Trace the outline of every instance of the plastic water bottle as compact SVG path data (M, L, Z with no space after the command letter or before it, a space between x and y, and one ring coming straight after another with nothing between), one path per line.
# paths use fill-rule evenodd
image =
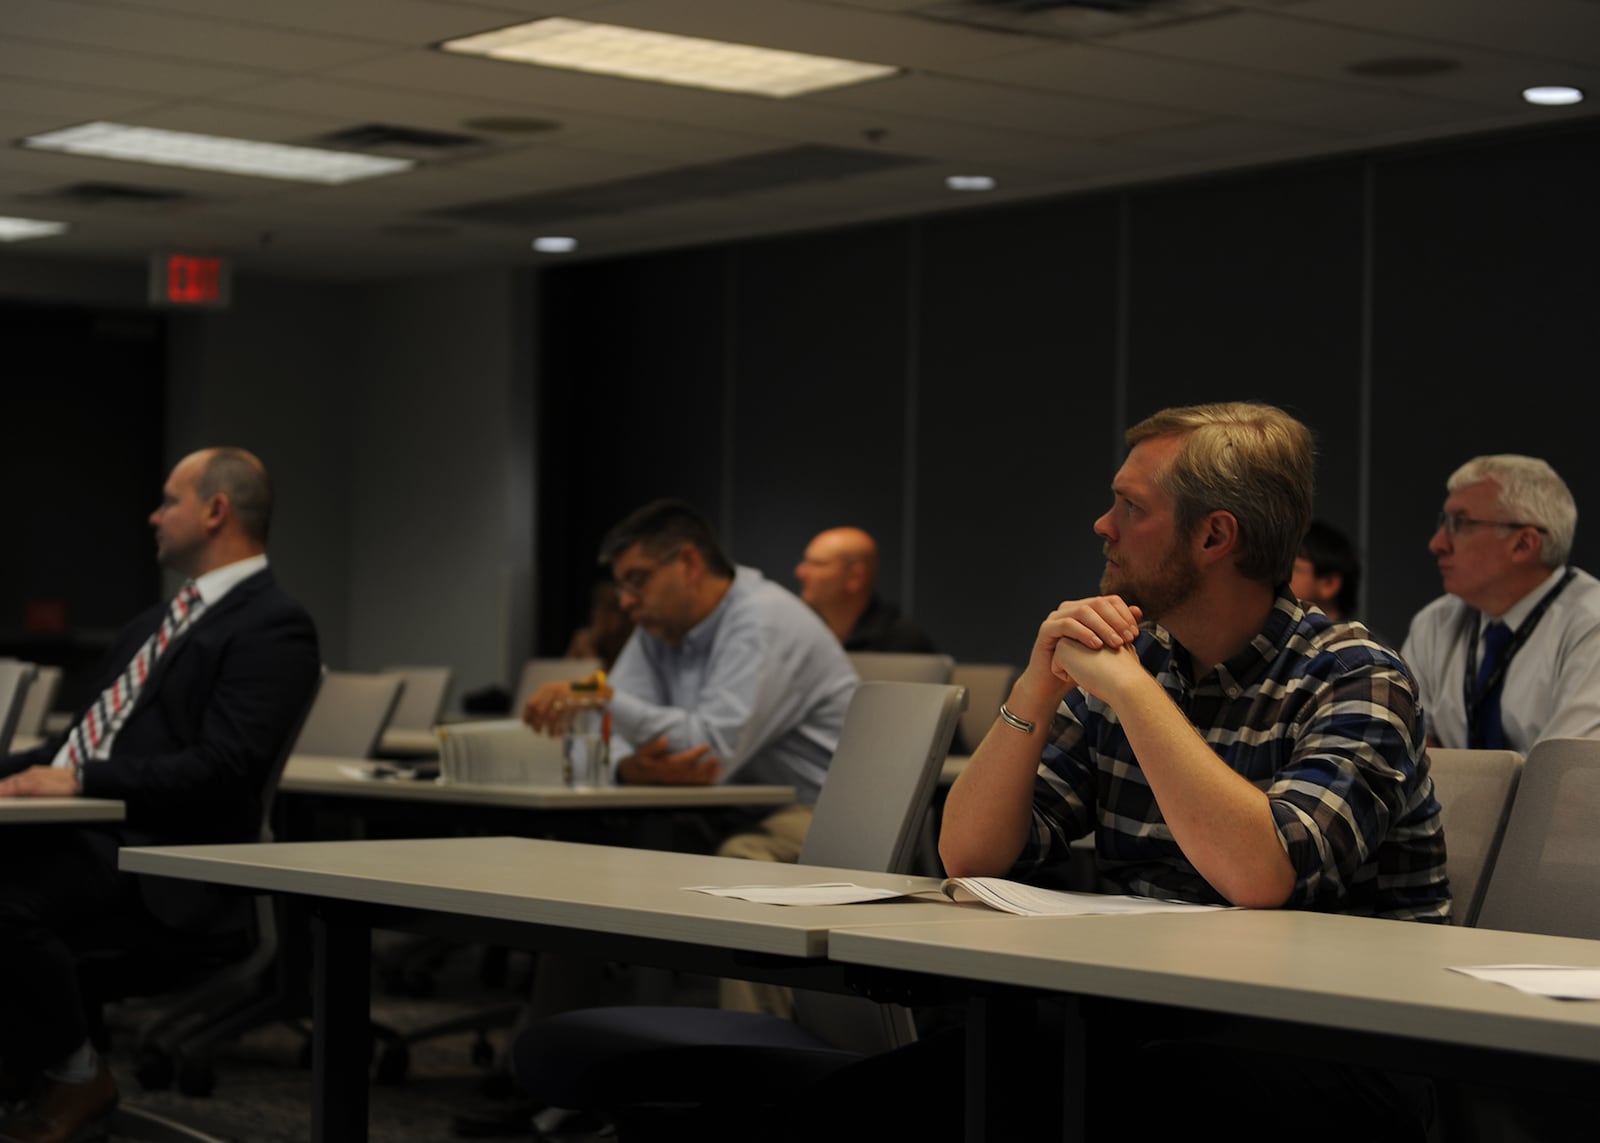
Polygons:
M564 780L569 789L594 789L608 786L611 779L609 741L610 736L609 691L602 672L593 677L573 683L569 721L564 738Z

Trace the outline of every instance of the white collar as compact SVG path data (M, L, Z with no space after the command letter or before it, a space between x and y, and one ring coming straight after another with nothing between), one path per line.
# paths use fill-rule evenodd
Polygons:
M1555 569L1548 578L1535 588L1526 593L1501 616L1495 617L1484 615L1484 627L1498 619L1513 631L1519 628L1530 613L1566 572L1566 567L1562 566Z
M230 591L244 580L266 568L268 561L264 553L230 563L197 577L194 582L206 606L214 606Z

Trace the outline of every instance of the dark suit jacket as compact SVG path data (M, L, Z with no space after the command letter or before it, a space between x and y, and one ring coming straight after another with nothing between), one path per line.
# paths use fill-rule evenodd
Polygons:
M311 616L277 587L269 569L238 583L161 657L114 741L109 760L88 762L83 769L83 794L125 801L127 821L100 832L110 861L116 846L256 841L262 824L265 787L302 717L320 677L320 655ZM140 888L147 906L164 922L187 929L207 921L207 909L216 899L206 885L147 877ZM94 688L96 695L118 675L161 621L165 603L147 610L125 628L108 654ZM0 776L52 761L63 739L0 760Z

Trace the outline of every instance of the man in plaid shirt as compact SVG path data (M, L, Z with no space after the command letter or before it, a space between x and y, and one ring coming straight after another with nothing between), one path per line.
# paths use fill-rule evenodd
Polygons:
M1107 558L1099 597L1063 603L1042 622L1025 670L947 801L939 849L948 873L1048 881L1066 860L1069 840L1093 833L1099 881L1118 892L1258 908L1299 908L1438 922L1450 915L1444 839L1430 777L1417 687L1402 659L1360 626L1304 609L1286 586L1311 514L1313 455L1310 433L1301 423L1271 406L1239 403L1164 410L1128 431L1130 453L1112 483L1113 505L1095 524ZM1098 1134L1125 1133L1132 1113L1147 1138L1200 1128L1210 1118L1233 1139L1280 1138L1289 1123L1298 1139L1424 1139L1433 1099L1427 1081L1361 1066L1247 1051L1178 1032L1165 1013L1119 1009L1092 1024L1097 1075L1089 1120ZM1040 1064L1038 1114L1050 1121L1051 1068ZM930 1042L917 1065L923 1075L940 1048ZM1039 1035L1041 1060L1052 1037Z
M1165 410L1129 430L1131 452L1113 482L1114 504L1094 525L1105 544L1104 596L1063 603L1042 624L1026 670L948 800L939 850L950 875L1012 875L1037 880L1066 855L1067 841L1094 832L1098 873L1121 892L1253 907L1292 907L1437 921L1449 917L1443 834L1428 772L1416 687L1401 659L1359 626L1305 611L1285 588L1311 512L1311 435L1298 421L1267 405L1231 404Z

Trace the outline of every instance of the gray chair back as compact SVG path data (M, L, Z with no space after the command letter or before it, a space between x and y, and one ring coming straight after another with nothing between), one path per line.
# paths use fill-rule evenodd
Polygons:
M36 673L35 664L14 660L0 660L0 757L9 751L11 740L17 729L28 691Z
M1600 937L1600 739L1549 739L1537 742L1527 755L1500 849L1491 872L1477 919L1477 927L1595 939Z
M397 705L404 686L404 679L391 675L325 671L321 685L294 746L293 753L354 758L372 757Z
M855 692L799 859L799 863L884 872L910 872L922 825L938 781L939 770L968 697L958 686L916 683L863 682ZM838 995L796 992L796 1022L834 1046L866 1053L883 1051L912 1041L915 1033L906 1009Z
M997 717L1000 705L1005 701L1018 674L1017 668L1009 664L982 664L957 662L954 667L950 680L952 684L965 687L968 693L968 703L961 719L960 729L963 743L968 751L976 750Z
M1510 750L1478 750L1433 748L1429 750L1430 769L1446 838L1449 881L1452 895L1452 924L1474 926L1481 905L1487 876L1495 864L1523 766L1522 756Z
M62 669L57 666L38 665L33 680L26 693L16 729L17 734L44 738L46 732L46 724L62 679Z
M950 655L941 654L891 653L887 652L849 652L848 658L863 682L876 681L946 684L951 682L955 661Z
M431 731L439 722L452 679L452 672L449 667L427 666L391 666L383 669L381 674L399 676L405 683L398 703L386 729L413 731Z
M523 667L511 709L509 713L511 718L520 718L528 699L538 687L548 682L581 679L593 674L601 665L598 659L588 658L534 658L526 661Z

